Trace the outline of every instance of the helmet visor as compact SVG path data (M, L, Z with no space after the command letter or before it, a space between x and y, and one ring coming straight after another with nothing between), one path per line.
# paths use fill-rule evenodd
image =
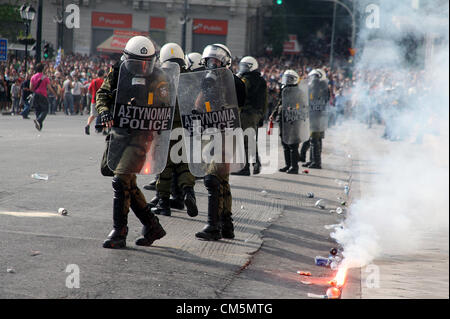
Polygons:
M299 79L295 76L287 74L284 74L282 77L282 82L281 80L282 85L293 85L297 84L298 80Z
M216 58L211 57L206 59L206 68L210 70L215 69L222 67L222 65L221 61Z
M220 61L222 65L220 65L224 67L227 65L228 61L230 58L225 50L217 46L215 46L211 45L211 46L206 47L204 51L202 56L204 59L213 58L214 58Z
M148 76L153 73L156 58L152 57L151 59L146 60L142 60L128 59L123 62L126 69L132 74L139 76Z
M246 73L250 72L251 68L253 65L250 63L243 62L239 63L239 73Z

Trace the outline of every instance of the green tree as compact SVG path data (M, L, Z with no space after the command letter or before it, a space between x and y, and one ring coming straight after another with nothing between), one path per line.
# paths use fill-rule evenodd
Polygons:
M272 48L272 54L276 56L280 56L283 52L283 46L285 41L288 40L287 26L286 23L285 9L283 5L273 5L272 8L272 16L270 26L269 40L269 44Z
M7 38L11 42L16 42L18 36L24 34L24 28L23 23L20 16L19 9L19 1L9 1L9 3L4 4L0 4L0 37Z

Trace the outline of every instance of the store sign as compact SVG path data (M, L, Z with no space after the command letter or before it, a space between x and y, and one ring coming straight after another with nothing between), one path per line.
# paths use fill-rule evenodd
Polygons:
M92 27L116 28L124 28L128 29L132 28L132 14L122 14L106 13L92 12Z
M204 34L223 35L227 35L228 31L228 21L226 20L218 20L198 19L194 19L193 26L193 33L198 34Z
M166 28L166 18L162 17L151 17L150 20L150 29L153 30L165 30Z

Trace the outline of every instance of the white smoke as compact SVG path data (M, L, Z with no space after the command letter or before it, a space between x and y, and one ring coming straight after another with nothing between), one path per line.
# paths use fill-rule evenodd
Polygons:
M372 170L381 174L372 176L370 191L364 193L351 206L343 229L336 229L332 235L342 247L346 265L350 267L359 267L369 264L376 258L386 254L404 254L421 248L424 237L439 231L445 231L448 236L449 216L449 89L448 1L432 0L426 1L426 7L414 8L410 5L416 1L397 1L381 0L380 5L380 15L384 22L388 21L392 22L392 28L383 28L382 37L375 38L362 27L358 47L363 50L355 68L363 71L370 77L372 73L384 71L389 75L379 93L384 100L399 100L405 106L403 111L383 114L394 129L391 135L402 137L401 141L386 141L383 152L372 150L370 140L363 138L370 136L365 126L360 132L352 131L352 143L360 143L359 148L367 152L363 157L370 160ZM405 62L404 58L410 48L400 39L411 35L424 40L439 39L434 46L429 46L418 60L425 61L421 71ZM367 76L357 80L354 93L362 104L369 108L374 98L370 97ZM367 111L362 111L360 118L365 117Z

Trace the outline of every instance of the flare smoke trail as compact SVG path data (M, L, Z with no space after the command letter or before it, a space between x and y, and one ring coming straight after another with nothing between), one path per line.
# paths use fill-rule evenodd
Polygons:
M337 229L331 234L343 248L344 265L348 267L361 267L371 263L374 259L386 254L404 254L419 250L425 236L445 231L448 239L449 211L449 92L448 1L433 0L425 1L399 1L381 0L372 2L379 3L381 24L377 34L362 25L358 41L360 57L355 66L362 76L356 79L355 90L360 118L365 117L372 110L383 110L381 116L391 129L389 133L393 141L385 141L383 153L371 149L371 140L363 140L364 136L371 136L365 127L360 131L351 131L351 143L358 144L366 152L362 158L369 159L378 175L373 176L370 192L364 194L350 206L344 229ZM378 87L370 92L371 82L377 83ZM415 48L417 42L424 46L423 51ZM382 102L377 104L375 98Z

